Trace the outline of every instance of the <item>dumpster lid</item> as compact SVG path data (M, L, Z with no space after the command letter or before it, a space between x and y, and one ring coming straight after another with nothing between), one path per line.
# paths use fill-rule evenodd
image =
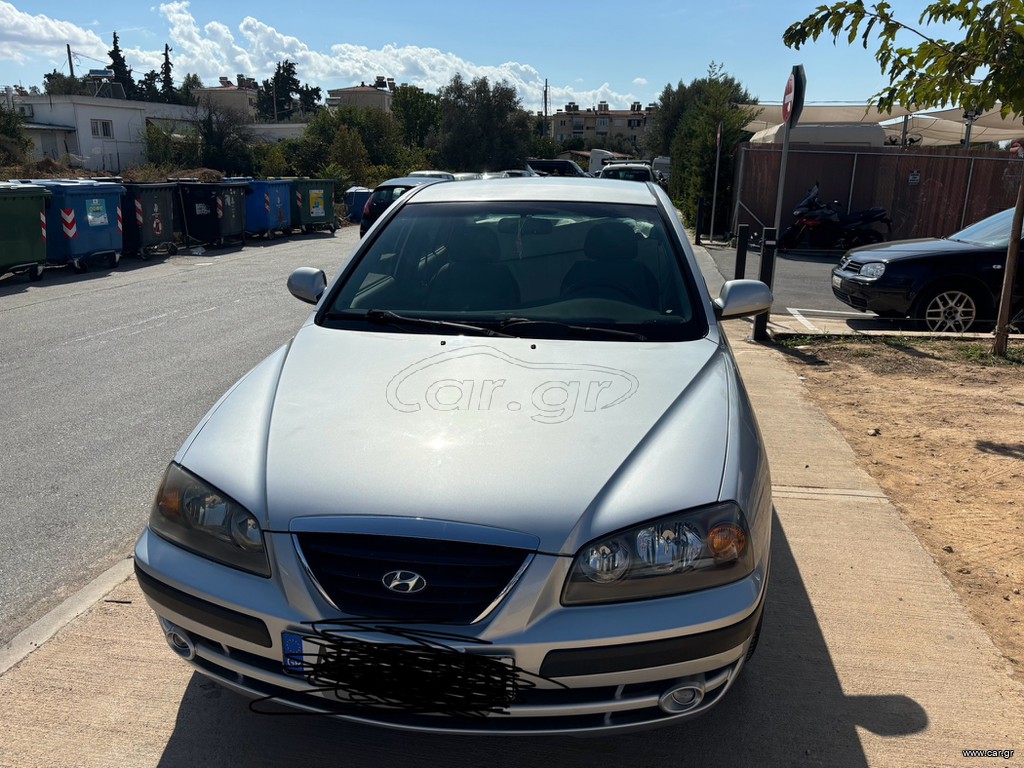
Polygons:
M41 185L25 182L10 181L6 182L0 182L0 192L7 194L44 195L50 195L50 191L45 187Z
M122 185L108 182L103 182L86 179L12 179L11 182L21 185L36 185L53 189L84 191L97 191L123 194L125 190Z

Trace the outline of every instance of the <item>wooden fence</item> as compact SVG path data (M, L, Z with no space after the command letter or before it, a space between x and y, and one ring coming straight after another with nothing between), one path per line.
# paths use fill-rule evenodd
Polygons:
M969 152L947 148L879 148L790 145L780 227L783 231L793 220L792 211L816 182L823 201L838 201L844 213L876 206L885 207L893 222L890 240L948 235L991 214L1013 206L1024 167L1024 162L1006 152ZM782 146L740 144L735 169L731 232L736 232L738 225L747 223L754 234L774 224Z

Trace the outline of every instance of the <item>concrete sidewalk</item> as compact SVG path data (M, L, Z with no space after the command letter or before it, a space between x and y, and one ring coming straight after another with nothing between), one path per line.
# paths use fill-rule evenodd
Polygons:
M125 766L437 766L624 765L699 764L703 766L942 766L971 764L961 750L1015 750L1014 759L1024 759L1024 689L1010 679L1008 665L979 626L973 623L944 577L873 480L857 467L850 447L804 394L800 381L777 349L748 341L750 322L729 321L727 331L768 445L777 511L770 592L761 645L732 692L709 715L673 729L602 739L463 738L426 736L373 729L317 717L274 717L250 713L245 700L197 676L169 650L133 578L128 578L0 678L0 710L3 714L0 760L2 768ZM721 279L705 273L715 295Z

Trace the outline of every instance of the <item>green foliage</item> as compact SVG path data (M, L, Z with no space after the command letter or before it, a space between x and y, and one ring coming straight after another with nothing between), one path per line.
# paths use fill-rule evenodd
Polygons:
M174 85L173 77L172 73L173 69L173 65L170 59L170 49L169 45L165 44L164 53L164 59L160 69L159 82L159 97L162 102L174 104L181 103L180 95Z
M159 73L152 69L137 83L137 94L140 100L151 102L158 102L162 101L158 83L159 79Z
M32 141L25 136L22 117L13 109L8 109L4 104L0 102L0 165L14 165L22 162L32 147Z
M200 164L200 141L198 135L193 132L180 134L171 131L167 131L155 125L147 125L143 135L145 157L149 163L158 166L191 168Z
M393 95L392 112L400 127L406 148L425 146L429 136L436 132L440 125L441 110L439 97L435 94L430 94L415 86L403 85L397 87Z
M51 95L86 95L90 92L83 78L71 77L55 70L44 75L44 89L46 94Z
M329 150L328 155L331 165L341 170L342 175L347 179L356 182L366 177L367 169L370 164L370 156L358 131L346 125L339 125L336 131Z
M736 145L750 136L742 129L754 116L751 110L736 108L736 104L752 102L751 97L738 81L724 72L722 65L712 62L705 77L693 80L689 85L680 84L676 92L667 87L662 96L662 108L676 116L668 151L658 153L670 155L672 167L670 194L677 201L687 223L695 224L699 197L705 198L707 216L711 211L712 196L715 190L715 164L718 155L718 176L715 231L725 231L728 227L732 189L734 152ZM653 151L663 148L659 142L646 145ZM720 154L718 150L718 127L721 123ZM667 129L666 123L659 131Z
M113 34L113 44L112 48L108 53L111 63L111 69L114 74L113 81L119 83L123 86L127 100L132 100L137 98L137 90L135 82L132 77L132 72L128 65L120 48L118 35L115 30Z
M440 92L441 121L437 136L431 143L436 152L436 161L439 166L452 171L470 171L495 170L524 167L533 133L531 115L522 108L516 90L504 80L491 86L486 77L477 78L468 84L459 73Z
M253 165L255 174L260 177L266 178L295 175L288 161L282 148L279 144L257 144L252 147L253 155Z
M286 59L278 63L274 74L270 79L264 80L257 94L257 115L265 121L285 122L297 114L313 114L320 108L321 88L301 84L297 76L295 63Z
M252 132L244 114L228 109L211 108L201 110L197 125L200 144L200 164L205 167L221 170L228 176L253 174Z
M193 91L204 87L202 80L198 75L187 72L178 91L178 97L179 103L187 105L196 105L196 100L193 95Z
M873 34L878 47L874 57L891 84L872 98L882 111L897 105L912 105L917 109L943 106L950 103L969 109L988 110L1001 102L1003 115L1024 113L1024 38L1021 34L1021 20L1024 16L1024 0L941 0L927 4L917 21L922 27L935 23L956 25L965 32L962 41L951 41L931 37L914 27L897 20L888 1L867 5L861 0L820 6L804 19L791 25L784 33L783 42L795 50L823 35L852 44L858 40L867 49ZM916 47L901 44L909 36L917 42Z

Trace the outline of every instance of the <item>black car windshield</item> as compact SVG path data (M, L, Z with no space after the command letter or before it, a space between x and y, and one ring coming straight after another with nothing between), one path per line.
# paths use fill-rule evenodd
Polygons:
M997 248L1008 248L1014 210L1008 209L980 221L952 235L947 239L983 246Z
M699 299L694 280L674 235L656 207L599 203L505 202L408 204L375 236L325 302L317 321L329 327L401 333L456 333L611 341L675 341L702 338L709 327Z

